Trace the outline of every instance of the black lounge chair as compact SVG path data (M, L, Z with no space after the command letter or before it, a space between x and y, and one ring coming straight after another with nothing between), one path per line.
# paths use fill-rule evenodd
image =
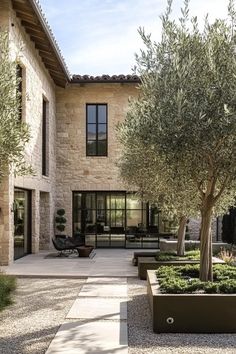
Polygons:
M67 251L71 253L76 252L78 252L78 247L82 245L81 244L72 242L73 238L55 238L57 239L52 238L52 241L55 248L59 252L58 256L68 256L68 253L66 253Z

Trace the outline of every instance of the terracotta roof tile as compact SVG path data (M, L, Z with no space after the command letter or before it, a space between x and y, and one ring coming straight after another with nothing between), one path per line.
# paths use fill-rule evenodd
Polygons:
M137 75L124 75L120 74L122 75L111 75L113 76L107 75L96 76L86 75L73 75L72 78L71 83L107 83L105 82L114 83L140 83L140 77Z

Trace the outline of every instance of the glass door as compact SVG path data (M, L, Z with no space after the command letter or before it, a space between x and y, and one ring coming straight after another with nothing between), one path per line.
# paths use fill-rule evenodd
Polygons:
M14 194L14 258L15 260L24 256L27 254L31 253L31 192L26 190L15 189Z

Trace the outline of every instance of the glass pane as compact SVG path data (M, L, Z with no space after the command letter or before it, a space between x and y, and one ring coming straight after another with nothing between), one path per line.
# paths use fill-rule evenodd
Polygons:
M87 139L90 140L96 140L96 124L88 124L87 129Z
M92 210L88 209L87 211L86 209L86 223L85 232L88 234L95 234L96 232L96 210Z
M116 201L116 209L125 209L125 196L123 195L118 195L115 197Z
M107 126L106 124L99 124L98 127L98 140L106 140Z
M105 222L105 211L106 199L105 195L97 195L97 221L100 222Z
M101 123L105 123L107 122L106 115L107 106L105 105L99 105L98 108L98 122Z
M88 105L87 108L87 123L96 123L96 105Z
M74 234L76 237L76 234L80 234L81 232L81 210L75 210L74 213Z
M96 141L88 141L87 144L87 154L90 156L95 156L96 154Z
M94 209L96 208L95 203L95 193L87 193L86 196L86 208L89 209Z
M142 209L142 203L136 196L132 195L128 194L130 195L127 195L127 209Z
M110 216L111 220L110 218L111 229L111 233L124 233L125 215L125 214L124 210L111 210Z
M80 193L74 193L74 208L77 209L81 208L81 206L82 194Z
M142 219L142 210L127 210L127 227L131 227L133 226L137 227L137 232L139 227L139 226L143 224Z
M106 156L107 154L107 142L106 140L104 141L98 141L98 155L101 156Z
M28 239L29 235L28 224L28 213L29 209L28 200L28 193L30 192L25 191L15 190L14 197L14 259L16 259L21 257L28 253L29 249L28 248Z

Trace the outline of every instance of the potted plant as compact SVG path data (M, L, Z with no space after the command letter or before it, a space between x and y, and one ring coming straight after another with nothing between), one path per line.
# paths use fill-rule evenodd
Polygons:
M64 232L65 230L65 226L67 221L65 217L65 209L62 208L57 210L55 218L55 226L56 230L60 232L60 234L56 234L56 238L57 237L65 238L66 236Z

